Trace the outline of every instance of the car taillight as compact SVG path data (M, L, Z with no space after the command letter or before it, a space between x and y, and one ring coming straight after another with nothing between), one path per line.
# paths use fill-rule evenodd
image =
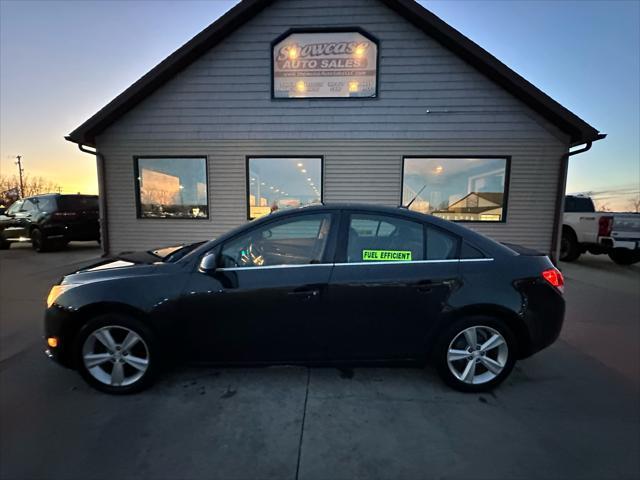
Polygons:
M56 212L51 216L55 219L69 219L74 218L78 215L77 214L76 212Z
M599 218L598 235L600 237L609 237L611 234L613 226L613 222L614 218L613 216L603 216Z
M555 268L551 268L542 272L542 277L550 284L557 289L562 292L564 291L564 280L563 276L561 272Z

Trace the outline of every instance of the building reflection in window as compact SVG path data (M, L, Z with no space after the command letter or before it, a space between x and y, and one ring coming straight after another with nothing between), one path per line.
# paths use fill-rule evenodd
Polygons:
M277 210L314 204L322 201L322 158L298 158L254 157L248 159L248 214L250 219L258 218Z
M207 176L206 171L206 158L177 158L137 158L137 164L138 176L137 181L140 209L140 218L208 218Z
M404 158L403 205L406 205L415 197L410 209L431 214L452 221L504 221L507 158L430 158Z

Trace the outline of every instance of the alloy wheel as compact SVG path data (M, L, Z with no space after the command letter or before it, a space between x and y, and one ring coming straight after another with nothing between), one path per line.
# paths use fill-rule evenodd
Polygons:
M149 349L142 337L134 331L124 326L106 326L93 331L85 340L82 349L82 358L84 366L91 376L101 383L114 387L124 387L134 384L143 377L149 366Z
M509 356L508 344L502 334L495 329L487 326L472 326L462 331L456 335L450 344L447 351L447 361L450 372L460 381L469 384L483 384L495 379L506 367Z

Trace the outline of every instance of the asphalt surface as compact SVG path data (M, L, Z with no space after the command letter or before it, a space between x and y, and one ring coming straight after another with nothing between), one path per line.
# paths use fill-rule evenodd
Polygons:
M61 276L100 254L92 244L74 245L64 253L36 254L24 246L0 252L0 479L62 478L67 479L117 478L300 479L377 478L570 479L640 478L640 266L618 267L604 257L583 256L576 264L562 264L567 280L568 314L561 339L552 347L518 364L509 380L491 394L459 394L443 386L432 369L362 368L341 371L329 368L182 368L169 372L152 389L136 396L114 397L99 393L86 386L77 374L54 365L43 356L41 343L42 311L49 286Z

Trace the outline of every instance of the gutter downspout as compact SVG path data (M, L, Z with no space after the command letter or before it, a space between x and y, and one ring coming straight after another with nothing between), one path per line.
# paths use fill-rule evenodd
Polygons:
M553 228L551 251L551 259L554 265L558 265L560 253L560 246L562 231L564 208L564 200L566 193L566 186L568 170L569 157L586 152L590 150L594 141L600 140L605 138L607 134L599 134L595 140L586 142L584 147L573 151L569 151L561 157L560 173L556 199L556 209Z
M78 147L80 151L96 156L98 177L99 195L100 225L101 244L103 251L102 257L108 256L110 250L108 230L108 217L107 213L105 169L105 160L103 155L96 150L89 150L82 144L78 142Z

